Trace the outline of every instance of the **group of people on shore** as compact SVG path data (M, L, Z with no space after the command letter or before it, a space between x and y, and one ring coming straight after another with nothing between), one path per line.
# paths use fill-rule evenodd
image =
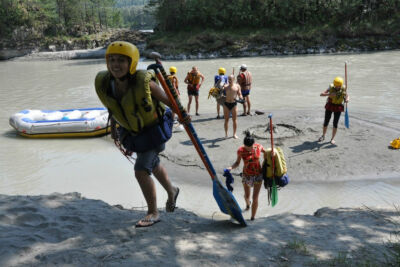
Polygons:
M238 110L237 105L238 102L243 104L243 111L242 116L252 115L250 111L251 105L250 98L250 94L252 79L252 75L247 69L247 65L243 64L240 67L240 71L236 78L233 74L226 76L226 69L222 67L218 68L218 73L214 78L214 87L211 89L216 91L215 97L217 102L217 119L221 118L220 113L220 107L222 106L223 110L225 137L228 138L228 130L229 118L232 117L233 129L233 138L237 139L239 137L236 135ZM199 91L205 79L204 75L199 71L198 67L193 66L184 79L184 83L187 84L187 93L188 97L187 112L190 113L193 96L195 100L195 115L199 117ZM178 80L176 76L177 68L171 65L169 78L175 89L179 92L178 84Z
M151 175L155 177L167 192L166 212L171 212L175 211L177 198L179 194L179 188L171 183L166 170L160 163L159 155L165 148L165 144L170 137L160 127L159 123L165 116L174 118L174 114L169 115L166 106L173 107L165 92L158 84L154 72L136 69L139 59L139 52L136 46L130 43L122 41L115 41L108 46L106 52L106 60L107 70L98 73L95 80L96 93L103 104L109 111L112 137L117 146L127 158L135 152L136 158L134 169L136 178L142 191L147 204L147 213L145 217L137 222L136 227L146 227L151 226L160 221L157 206L156 188ZM220 89L217 106L218 118L220 105L224 106L225 134L227 138L229 117L231 113L233 122L233 138L239 138L236 134L237 101L243 101L244 115L251 115L249 98L251 87L252 77L245 64L241 64L239 76L230 75L226 76L225 68L219 68L218 73L215 77L215 86ZM265 150L261 145L256 143L251 133L247 132L242 145L237 151L237 157L235 162L226 169L230 170L238 167L243 159L244 164L242 179L245 195L246 209L251 209L251 220L254 220L258 206L258 197L262 183L262 173L260 161ZM342 78L336 77L332 85L319 95L328 97L323 128L323 133L319 140L324 140L330 119L334 115L331 143L335 143L334 139L340 115L343 110L343 102L348 102L349 98ZM185 78L189 100L186 113L189 114L193 96L195 97L195 114L199 115L199 105L198 100L199 90L204 80L203 76L195 65ZM179 83L176 77L177 69L172 66L168 78L179 94ZM191 123L191 117L187 116L178 122L186 124ZM158 134L162 130L160 139L154 140L152 133ZM253 194L250 198L250 189L253 188Z

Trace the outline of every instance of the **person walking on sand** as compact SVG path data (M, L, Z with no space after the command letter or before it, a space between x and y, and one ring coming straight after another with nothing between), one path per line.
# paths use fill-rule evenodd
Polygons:
M226 71L224 67L223 69L222 67L218 69L218 73L214 78L214 87L219 89L219 94L216 99L217 101L217 119L220 119L220 106L223 106L226 98L224 87L228 82L228 78L226 74L225 76Z
M265 152L263 146L255 142L249 131L246 131L246 135L243 142L244 145L240 147L237 151L237 158L233 165L227 168L229 170L235 169L239 166L242 159L244 163L243 167L242 178L242 182L244 190L244 197L246 204L246 210L250 209L251 204L251 220L254 220L257 212L258 204L259 193L262 185L263 180L262 173L262 168L260 162L261 153ZM251 189L253 187L252 202L250 201Z
M195 113L198 117L200 114L198 113L199 107L199 103L198 99L199 95L199 90L204 80L204 75L200 73L197 67L193 66L191 71L189 72L188 73L184 81L187 85L187 91L189 99L189 101L187 107L187 112L190 113L190 108L193 96L195 96L195 105L196 113Z
M322 135L319 139L320 142L324 140L327 130L328 125L330 121L332 114L334 114L333 124L332 135L330 143L335 145L335 141L334 139L336 135L338 126L339 119L341 114L344 110L343 102L347 103L349 101L349 97L347 93L347 89L343 83L343 79L339 76L334 79L333 83L325 91L320 94L320 96L328 96L326 105L325 106L325 116L323 126L323 131Z
M243 63L240 67L240 71L237 77L237 80L241 88L241 93L245 101L244 100L243 107L243 113L240 115L243 116L252 115L250 110L251 110L250 96L249 98L252 82L252 77L251 73L247 70L247 66Z
M158 117L169 112L164 105L171 106L167 96L163 90L158 86L154 72L143 70L136 70L139 59L139 52L136 46L128 42L120 41L115 41L108 46L106 52L106 62L107 70L99 72L95 79L95 89L100 100L109 111L111 123L111 133L116 145L127 158L135 151L137 156L134 166L135 176L139 184L147 204L147 215L137 222L136 227L148 227L160 221L157 207L156 188L151 175L152 173L169 195L166 204L166 211L171 213L175 210L179 189L170 182L166 169L160 164L159 153L165 149L165 143L168 139L164 140L160 138L155 141L147 131L144 135L143 128L151 132L160 130ZM115 127L118 122L119 128Z
M177 75L176 77L177 69L177 68L173 66L169 67L170 75L168 75L168 79L169 79L172 85L176 91L178 95L179 98L180 96L179 85ZM175 112L172 111L172 118L174 119L173 124L174 122L174 128L175 128L174 132L183 131L184 128L183 127L178 121L176 118L177 117L175 113Z
M168 75L168 78L172 85L175 89L178 95L178 97L180 96L178 80L176 75L177 71L177 68L173 66L169 67L170 75ZM172 116L174 119L174 123L176 123L178 121L174 118L176 117L174 112L172 112Z
M242 99L242 97L240 87L235 81L234 75L230 75L228 78L228 83L224 88L226 95L226 97L223 108L224 108L224 122L225 138L229 137L228 136L228 128L230 113L232 114L233 132L233 138L237 139L238 138L236 134L237 126L237 98Z

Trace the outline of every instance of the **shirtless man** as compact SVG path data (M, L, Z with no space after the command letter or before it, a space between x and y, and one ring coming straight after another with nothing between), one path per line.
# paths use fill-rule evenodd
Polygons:
M235 81L234 75L230 75L228 78L228 84L224 86L224 87L226 94L226 99L223 107L224 109L224 117L225 121L224 124L225 134L225 138L229 137L228 136L228 128L229 117L230 112L232 114L233 128L233 138L237 139L239 137L236 135L237 123L237 102L236 100L238 96L240 98L238 99L243 99L241 92L241 88L240 87Z

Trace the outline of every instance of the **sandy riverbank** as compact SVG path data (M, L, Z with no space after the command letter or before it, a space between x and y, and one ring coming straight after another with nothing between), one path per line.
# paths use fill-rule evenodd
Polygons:
M184 202L199 202L201 198L213 200L211 195L205 196L193 189L179 185L182 191L176 212L168 214L160 207L162 221L150 228L135 229L133 224L145 214L145 208L125 209L113 206L99 200L86 199L78 193L35 196L12 196L0 195L0 266L46 266L59 265L86 266L90 265L111 266L158 265L177 266L282 266L303 266L353 263L359 265L370 263L385 266L388 241L398 241L393 233L399 230L399 213L390 202L384 207L371 207L374 211L364 207L335 209L320 206L313 215L300 215L295 212L263 216L262 211L257 219L244 228L231 223L227 217L218 214L212 218L199 215L194 207L190 212L182 207ZM389 142L400 134L400 122L396 120L383 122L371 115L352 113L350 120L350 129L345 130L341 119L336 145L329 144L330 131L326 142L315 142L320 134L323 114L319 111L275 111L274 116L276 145L281 146L284 150L292 183L288 186L296 187L296 182L309 182L316 181L327 182L363 179L391 178L400 179L400 151L388 149ZM234 161L236 148L242 143L243 131L250 128L257 137L257 141L268 147L266 128L267 114L249 117L239 117L238 140L224 139L223 120L214 119L214 113L193 118L193 123L217 172L221 173L224 167ZM172 180L177 181L184 176L192 180L194 185L199 180L209 179L185 133L176 133L164 152L162 161L167 167ZM240 178L235 176L234 192L239 203L243 205L240 193ZM284 196L285 187L281 196L301 203L303 196ZM214 205L208 209L217 212Z

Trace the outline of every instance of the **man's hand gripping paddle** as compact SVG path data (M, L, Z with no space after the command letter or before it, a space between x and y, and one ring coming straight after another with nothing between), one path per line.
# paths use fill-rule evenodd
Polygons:
M272 169L272 179L271 200L271 204L273 208L277 203L278 201L278 193L276 184L275 179L275 160L274 155L275 157L274 148L273 131L272 114L269 114L270 126L271 147L271 151Z
M344 123L346 128L349 128L349 122L348 107L348 103L345 103L345 118ZM346 95L347 97L347 92L348 88L347 87L347 62L345 62L345 83L346 91Z
M213 182L213 195L219 207L222 212L229 215L243 226L247 225L242 215L242 211L232 193L227 190L221 183L217 176L215 171L208 157L204 148L201 143L193 126L192 123L183 123L184 127L194 146L210 175ZM182 106L176 91L169 80L160 60L161 56L158 52L152 52L150 56L155 59L156 63L151 65L146 68L154 70L158 79L166 93L174 111L179 117L180 121L184 121L188 115Z

